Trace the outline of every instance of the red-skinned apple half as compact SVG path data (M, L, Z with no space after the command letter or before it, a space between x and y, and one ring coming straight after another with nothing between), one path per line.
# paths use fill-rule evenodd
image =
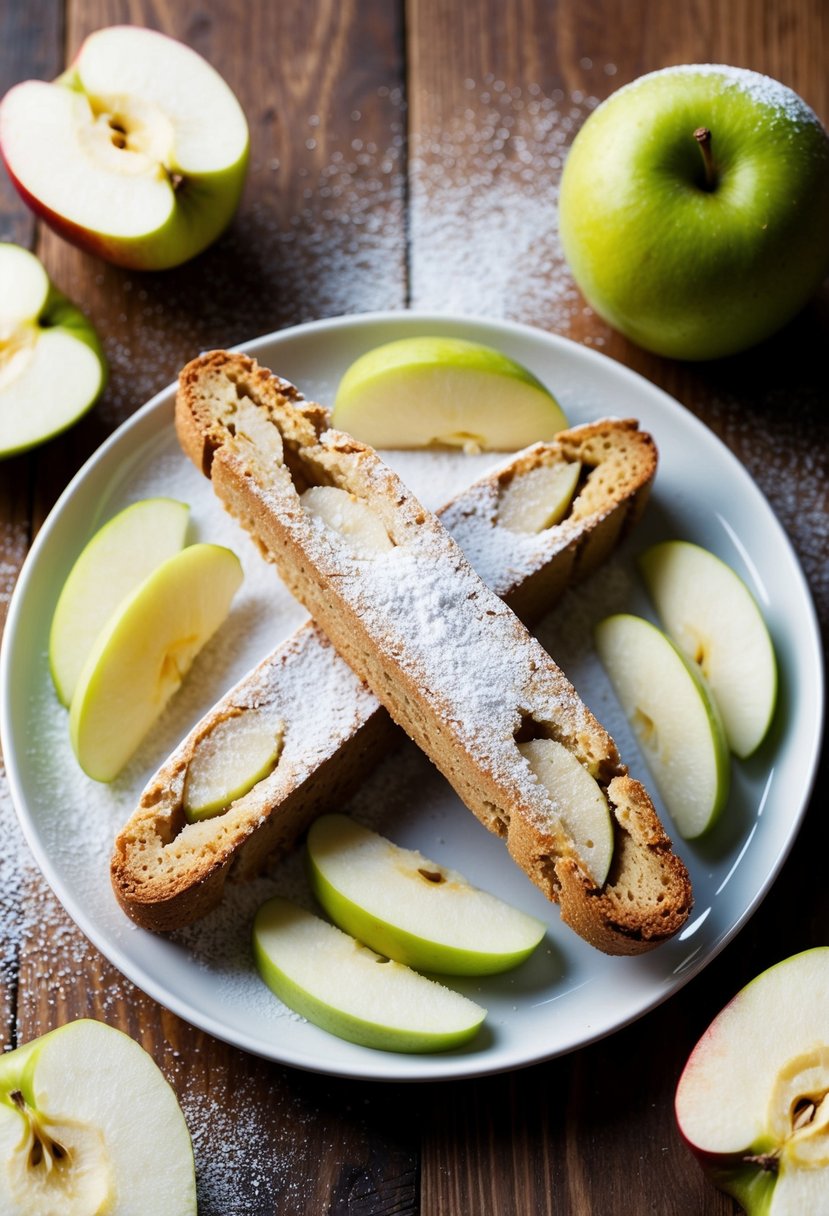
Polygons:
M192 49L160 33L128 25L99 30L86 38L72 66L54 82L28 81L13 87L0 104L0 152L19 194L57 233L82 248L121 266L158 271L191 259L213 242L230 223L241 196L248 156L248 126L238 100L220 75Z
M789 87L755 72L716 64L675 66L644 76L617 91L591 114L576 137L564 167L560 193L560 229L563 248L573 274L586 299L605 320L641 346L667 356L695 360L726 356L760 342L790 320L817 290L829 267L829 136L812 110Z
M829 1211L829 947L818 947L790 957L768 969L746 986L713 1021L689 1057L676 1093L676 1114L681 1133L716 1185L736 1198L750 1216L818 1216Z

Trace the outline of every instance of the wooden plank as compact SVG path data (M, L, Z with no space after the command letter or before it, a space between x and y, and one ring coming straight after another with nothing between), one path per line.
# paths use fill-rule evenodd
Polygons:
M26 854L11 802L4 766L0 755L0 829L5 846L0 855L0 1046L15 1045L17 1038L15 1011L18 991L20 903L25 887L18 862ZM58 71L62 39L60 8L46 0L34 0L24 5L7 5L0 7L0 97L15 84L31 76L52 76ZM11 594L27 551L31 532L31 469L29 457L23 456L4 461L0 475L0 637L4 628ZM31 247L34 241L35 226L31 214L19 198L6 173L0 169L0 241L9 241Z
M805 563L825 626L829 620L825 527L829 439L819 364L825 344L826 304L816 303L775 341L738 358L696 367L652 356L617 335L585 306L569 275L556 235L556 198L560 171L570 140L599 99L643 72L673 63L709 61L747 65L785 80L829 119L826 7L820 1L670 5L638 0L628 3L527 0L505 5L483 0L452 6L437 0L410 0L408 26L411 157L411 296L414 307L519 319L568 335L631 365L684 402L726 440L767 493ZM702 1212L725 1216L738 1208L707 1183L675 1132L671 1103L681 1064L708 1021L742 983L771 962L816 938L802 877L808 856L825 848L825 829L807 824L807 834L775 890L774 907L756 917L756 948L733 947L699 985L631 1028L568 1059L506 1079L442 1089L425 1116L421 1187L423 1211L458 1216L471 1209L512 1213Z
M104 399L86 420L33 458L36 480L35 526L42 521L67 479L107 433L174 377L185 360L209 346L228 345L310 317L402 305L406 295L405 264L401 16L399 7L382 0L248 5L244 18L219 0L200 5L196 12L180 6L113 0L73 0L67 12L66 47L71 56L89 31L124 20L157 28L189 42L216 65L237 92L250 120L252 143L250 174L240 215L217 245L188 266L158 275L123 271L78 252L44 229L36 246L57 283L84 307L99 329L111 364L111 378ZM412 1214L417 1211L417 1134L407 1115L393 1120L392 1092L329 1083L271 1066L195 1031L136 990L102 959L65 916L24 854L20 918L19 1036L22 1042L74 1016L94 1016L126 1030L143 1043L169 1076L181 1097L195 1143L201 1216L279 1213L284 1216L315 1211Z

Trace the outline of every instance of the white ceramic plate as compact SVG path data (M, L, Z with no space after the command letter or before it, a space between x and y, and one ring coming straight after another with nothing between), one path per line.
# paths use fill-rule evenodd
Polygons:
M219 507L207 483L180 455L171 426L173 389L168 387L116 432L74 479L43 526L21 575L9 613L0 673L0 726L12 792L26 836L43 872L71 916L108 959L141 988L191 1023L244 1049L290 1065L346 1076L404 1080L462 1077L510 1069L564 1053L620 1028L666 999L703 968L750 917L775 877L796 833L810 791L821 734L823 697L819 635L809 593L790 545L761 493L727 449L687 411L642 378L593 351L527 327L499 322L401 313L340 318L297 327L250 343L244 348L317 399L330 402L341 372L362 352L392 338L427 332L452 334L496 345L527 366L554 390L573 424L609 414L636 417L657 439L661 465L646 519L621 555L577 593L572 593L537 632L617 741L635 776L648 777L591 648L590 628L605 613L625 608L652 615L633 573L632 554L656 538L683 536L714 550L745 577L761 603L775 642L781 674L781 703L772 735L756 757L734 767L733 792L721 828L703 844L676 842L695 883L695 911L679 938L640 959L606 958L561 926L557 914L412 747L387 763L368 783L360 801L395 839L463 870L472 880L549 921L549 937L531 961L509 975L456 985L490 1009L484 1033L466 1050L445 1055L409 1056L371 1051L334 1038L286 1011L257 978L249 958L249 922L259 901L275 890L302 895L300 862L292 860L275 877L235 891L219 911L173 940L155 936L134 927L115 904L107 875L112 837L134 807L143 784L196 717L304 617L245 537ZM49 624L57 595L73 560L95 528L124 504L152 493L172 493L191 502L195 536L232 544L247 570L246 587L221 638L212 645L124 775L107 788L82 776L68 746L66 716L53 695L46 657ZM421 456L404 460L400 471L432 505L452 481L473 480L480 463Z

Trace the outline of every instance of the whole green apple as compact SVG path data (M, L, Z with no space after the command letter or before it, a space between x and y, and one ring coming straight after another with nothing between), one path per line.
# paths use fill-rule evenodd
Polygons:
M765 339L792 318L820 285L829 267L829 136L812 110L789 87L754 72L722 65L682 65L649 74L620 89L592 113L577 136L565 165L560 192L560 234L566 258L587 301L606 320L636 343L663 355L694 360L727 356Z

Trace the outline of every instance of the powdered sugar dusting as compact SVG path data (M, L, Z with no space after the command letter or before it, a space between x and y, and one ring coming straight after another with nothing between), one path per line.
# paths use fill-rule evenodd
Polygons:
M704 63L671 66L646 74L617 90L613 97L636 90L645 82L660 78L694 78L707 77L727 90L736 90L791 123L822 126L815 113L798 94L778 80L752 70L730 65Z
M556 90L548 96L536 85L495 89L497 82L489 76L481 82L467 80L468 104L464 111L450 115L440 129L422 132L414 138L410 157L411 189L410 237L418 255L412 260L411 302L413 307L523 321L565 332L583 303L566 269L558 237L557 202L560 173L569 143L597 102L593 97ZM471 258L469 250L480 250L480 257Z

